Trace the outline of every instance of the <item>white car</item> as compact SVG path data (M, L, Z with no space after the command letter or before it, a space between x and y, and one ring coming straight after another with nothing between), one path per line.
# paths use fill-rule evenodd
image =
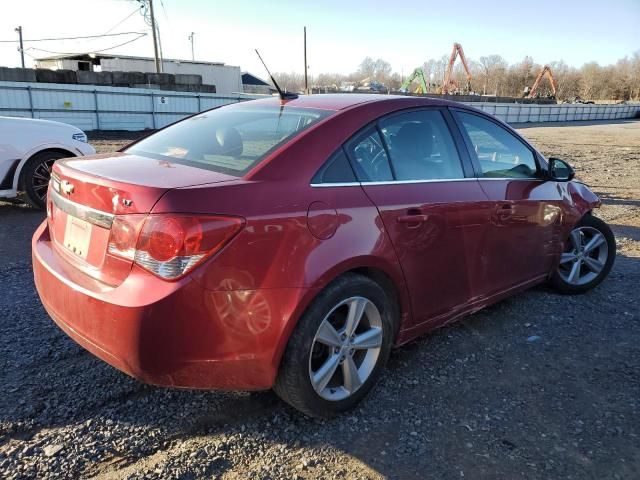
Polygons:
M9 198L17 196L18 191L23 191L28 201L37 208L44 208L51 168L55 161L62 158L95 154L94 148L87 143L87 136L83 131L71 125L52 121L24 118L0 117L0 198Z

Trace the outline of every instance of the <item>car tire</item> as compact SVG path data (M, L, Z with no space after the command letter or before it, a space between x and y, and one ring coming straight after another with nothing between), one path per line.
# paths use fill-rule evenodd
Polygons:
M59 151L50 150L37 153L30 158L25 164L22 170L21 179L21 184L25 194L26 200L34 207L38 209L44 209L46 200L46 193L53 163L59 159L68 157L73 155Z
M376 383L388 359L397 329L396 310L382 287L370 278L359 274L346 274L333 282L321 292L303 314L290 338L283 357L274 387L276 394L284 401L308 416L322 418L329 418L341 412L351 409L361 401ZM326 365L333 364L336 356L341 358L328 383L311 380L318 378ZM330 340L332 346L323 344L327 341L324 337L327 324L335 326L333 332L337 333L343 343L339 348ZM362 311L358 328L347 338L348 321L351 312ZM377 339L365 345L361 340L368 336ZM378 344L379 335L379 348L365 349L363 345L374 346ZM346 350L349 345L357 347ZM340 328L344 320L344 329Z
M579 294L584 293L592 289L604 280L612 268L616 253L616 244L614 235L610 228L603 220L589 214L584 216L572 230L567 241L565 250L562 254L559 264L551 276L550 283L555 289L564 294ZM591 248L589 242L593 242Z

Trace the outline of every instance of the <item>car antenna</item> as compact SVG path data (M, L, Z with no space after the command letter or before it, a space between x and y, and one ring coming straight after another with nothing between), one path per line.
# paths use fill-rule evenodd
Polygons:
M283 92L282 90L269 70L256 48L255 51L260 60L268 74L275 87L278 92L279 96L281 100L292 100L298 98L298 96L296 93L288 92Z

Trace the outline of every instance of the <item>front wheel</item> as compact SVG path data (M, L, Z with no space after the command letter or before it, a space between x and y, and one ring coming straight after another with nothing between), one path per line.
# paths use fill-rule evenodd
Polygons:
M571 294L583 293L595 287L605 279L614 264L616 252L616 245L614 236L609 226L602 220L591 215L586 215L574 228L571 232L558 266L551 278L551 284L562 293Z
M395 320L389 299L380 285L367 277L355 274L348 274L338 279L321 292L301 318L289 341L274 387L275 392L286 402L309 416L326 418L354 407L368 392L376 382L388 358L395 333Z

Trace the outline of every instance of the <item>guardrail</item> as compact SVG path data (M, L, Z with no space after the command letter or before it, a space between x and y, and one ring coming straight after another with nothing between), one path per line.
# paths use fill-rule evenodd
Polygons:
M157 129L192 114L221 105L264 97L259 95L238 94L234 95L210 94L117 87L10 82L0 82L0 115L39 118L72 124L84 130L132 130ZM548 105L478 102L461 102L494 115L509 123L603 120L633 118L640 114L640 104L613 105L567 104Z

